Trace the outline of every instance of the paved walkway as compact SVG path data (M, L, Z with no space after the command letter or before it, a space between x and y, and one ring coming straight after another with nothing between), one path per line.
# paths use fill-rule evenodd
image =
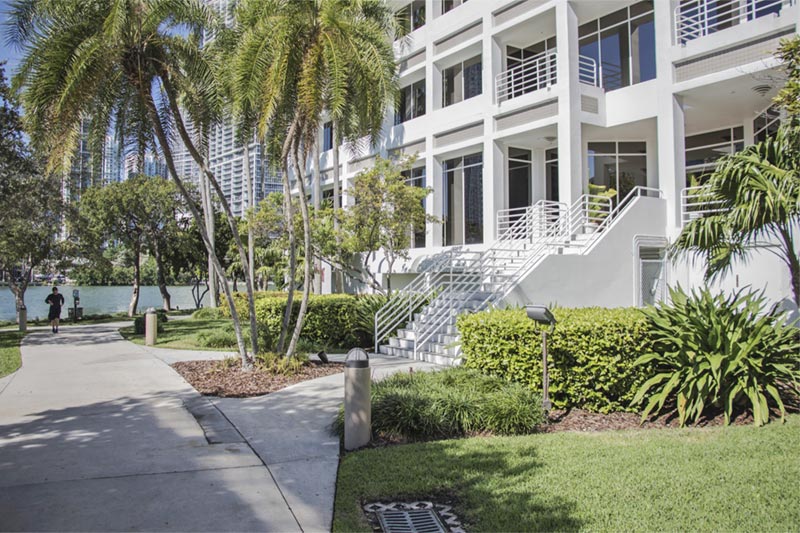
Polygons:
M118 531L125 530L190 531L326 531L330 529L339 446L327 430L342 398L343 374L305 382L264 397L245 399L208 399L199 395L166 363L190 357L220 358L220 352L184 352L147 348L124 341L117 333L115 324L63 328L58 335L37 332L26 336L22 349L23 367L15 374L0 381L0 530ZM376 359L376 375L409 367L429 366L396 359Z

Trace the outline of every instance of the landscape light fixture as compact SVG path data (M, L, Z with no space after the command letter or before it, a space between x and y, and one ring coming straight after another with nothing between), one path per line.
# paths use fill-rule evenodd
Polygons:
M554 331L556 323L556 319L550 310L545 305L528 305L526 308L528 318L533 320L540 324L550 326L549 329L542 329L542 349L543 385L543 408L545 412L549 412L552 406L549 396L549 380L547 356L547 336Z

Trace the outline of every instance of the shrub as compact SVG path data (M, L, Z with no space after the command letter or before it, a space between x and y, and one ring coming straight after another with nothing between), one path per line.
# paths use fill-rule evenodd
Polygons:
M271 352L264 352L256 356L255 365L258 369L272 374L293 375L299 372L303 366L310 364L306 356L299 355L289 359L279 354Z
M374 318L379 309L387 303L388 297L381 294L365 294L356 297L354 309L354 324L356 333L359 337L360 342L362 346L372 346L374 343Z
M246 292L234 292L233 297L239 317L243 321L249 320L249 311ZM281 298L286 299L288 293L280 291L256 291L254 294L254 303L257 304L259 300L271 298ZM230 309L226 298L221 298L218 309L222 317L227 318L231 318ZM299 299L301 292L295 291L295 299Z
M195 310L191 315L193 319L209 320L213 320L223 318L224 316L222 309L218 308L210 307L206 307Z
M398 373L372 385L372 428L375 435L412 440L424 440L460 437L471 434L486 432L502 435L532 434L544 421L541 400L520 384L506 382L499 378L484 375L474 370L459 368L452 368L437 372ZM343 432L343 409L341 408L333 428L340 436Z
M134 333L138 335L144 335L146 326L145 325L145 315L139 315L134 318ZM162 310L157 310L157 333L163 333L164 329L162 324L168 321L166 311Z
M652 413L659 413L669 401L677 408L680 423L696 422L709 407L722 410L727 425L735 408L749 404L756 426L768 423L771 405L779 408L782 420L786 410L781 395L796 398L800 379L800 343L797 329L784 323L774 310L765 314L765 300L762 294L739 291L727 297L722 294L713 295L707 288L688 295L679 288L671 290L671 302L645 311L654 335L654 351L640 357L636 364L655 366L649 380L641 386L634 400L635 404L643 403L648 393L652 394L643 412L643 419Z
M355 296L335 294L333 295L312 295L309 300L307 312L301 336L304 341L323 348L349 348L361 344L355 323ZM286 297L260 297L256 302L257 323L263 330L263 338L271 340L265 347L270 346L278 339L286 305ZM297 299L293 301L290 332L292 332L301 302Z
M221 328L200 332L197 336L197 343L200 347L211 348L236 348L237 344L237 341L235 333L232 327L230 328Z
M648 351L651 344L647 321L640 310L632 308L607 309L599 308L568 309L561 308L553 310L558 323L554 331L548 338L550 389L551 400L556 408L580 408L603 413L626 410L635 411L630 405L637 389L650 376L648 367L634 365L637 358ZM524 310L513 309L482 312L459 317L458 323L465 366L508 381L517 381L538 392L542 388L541 343L541 326L528 318Z

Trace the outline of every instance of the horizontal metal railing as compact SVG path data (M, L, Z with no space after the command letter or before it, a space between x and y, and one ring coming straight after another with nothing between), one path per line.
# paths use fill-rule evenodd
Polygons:
M680 195L681 209L681 220L683 225L693 220L701 218L708 215L719 213L723 211L723 201L717 198L708 186L697 186L683 188Z
M496 217L496 238L502 238L510 228L515 227L518 232L526 229L528 236L534 236L543 228L557 219L561 210L565 208L566 204L554 201L545 200L541 200L534 205L518 208L511 208L498 211ZM524 216L527 216L527 225L523 228L514 225ZM530 217L526 215L531 212Z
M524 60L514 67L502 72L496 76L496 93L497 101L500 102L556 84L557 52L544 52Z
M674 38L676 44L681 44L751 20L772 14L777 14L785 7L793 4L795 0L684 0L674 9Z
M597 66L597 62L593 58L581 55L579 55L578 66L578 76L581 83L594 86L599 86L599 78Z

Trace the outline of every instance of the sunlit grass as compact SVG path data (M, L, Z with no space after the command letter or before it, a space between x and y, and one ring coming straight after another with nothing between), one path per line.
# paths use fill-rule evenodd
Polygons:
M163 324L164 331L157 334L155 347L179 349L231 351L236 349L235 338L229 345L217 347L209 347L202 341L201 336L215 333L226 334L231 328L232 321L228 319L198 319L190 318L179 320L170 320ZM133 325L119 329L122 336L128 340L137 344L143 345L145 341L144 334L135 335Z
M665 429L584 434L574 433L541 434L532 436L461 439L365 450L345 455L340 465L333 531L370 531L359 508L363 502L409 500L424 498L455 499L457 513L466 523L468 531L554 531L579 530L626 531L792 531L800 524L800 450L800 415L791 415L785 425L775 422L759 429L752 426L699 429Z
M0 378L12 373L20 367L21 363L20 342L25 334L13 331L0 332Z

